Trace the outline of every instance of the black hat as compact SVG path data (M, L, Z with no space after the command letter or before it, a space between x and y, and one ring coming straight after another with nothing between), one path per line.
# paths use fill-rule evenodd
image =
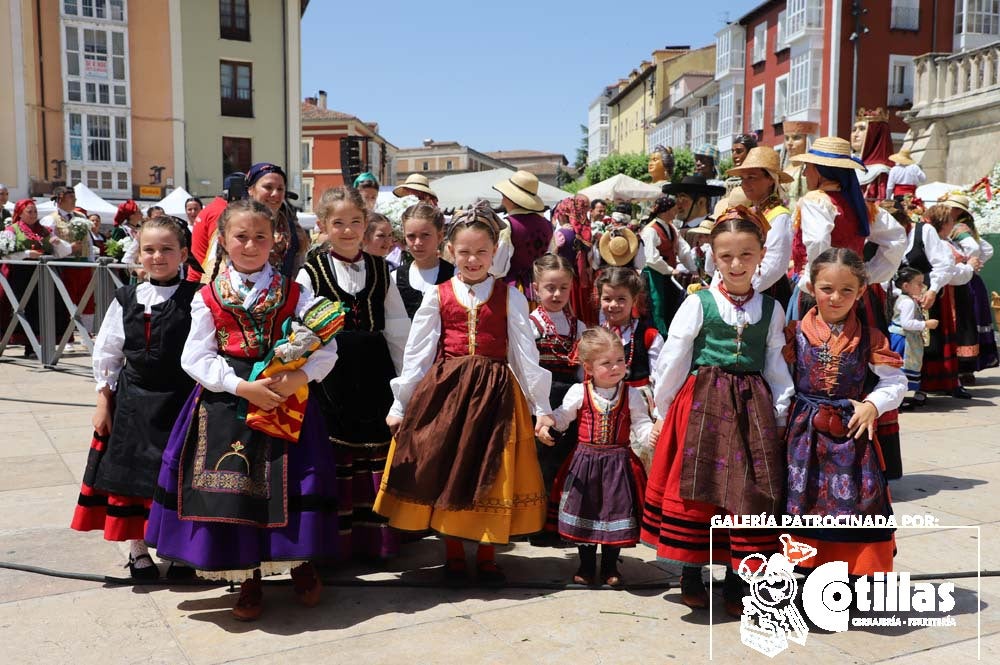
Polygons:
M684 177L680 183L671 182L663 185L661 190L665 194L672 194L674 195L682 193L692 196L722 196L725 192L725 187L709 184L704 176L697 174L693 174Z

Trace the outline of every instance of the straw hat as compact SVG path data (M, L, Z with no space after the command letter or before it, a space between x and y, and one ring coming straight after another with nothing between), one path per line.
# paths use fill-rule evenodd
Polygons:
M794 181L790 175L781 170L779 154L772 148L768 146L758 146L750 150L740 166L729 169L725 175L730 176L741 176L754 169L762 169L767 172L776 183L786 184Z
M538 194L539 180L533 173L523 170L517 170L508 180L495 184L493 188L523 209L534 212L543 212L546 206Z
M715 225L715 221L713 217L707 217L696 227L687 229L687 233L702 234L706 235L710 234Z
M947 207L959 209L971 215L971 211L969 207L970 203L969 197L963 194L956 192L952 192L944 195L939 198L938 203L947 206Z
M408 194L405 190L410 190L417 191L428 194L436 199L438 198L435 192L429 186L429 182L426 176L416 173L409 175L403 183L393 189L393 194L400 199Z
M720 199L714 208L712 218L716 219L722 215L728 208L738 206L751 206L752 204L741 187L737 186L730 191L729 195Z
M809 163L837 168L853 169L867 171L863 163L852 156L850 143L846 140L836 137L821 137L815 141L806 153L790 157L791 162L797 164Z
M638 253L639 241L635 233L626 228L618 228L603 234L600 239L599 246L599 252L604 261L613 266L624 266L629 264Z
M911 165L915 163L910 154L910 150L906 149L902 149L898 152L890 155L888 159L898 165L905 166Z

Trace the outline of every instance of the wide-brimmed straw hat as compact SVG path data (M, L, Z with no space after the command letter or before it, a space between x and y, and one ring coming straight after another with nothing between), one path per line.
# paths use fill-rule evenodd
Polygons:
M754 204L749 200L742 188L738 186L733 188L727 196L722 198L717 202L712 215L713 219L718 219L728 208L738 206L750 206Z
M543 212L546 206L538 194L539 180L533 173L523 170L518 170L508 179L493 186L494 190L500 193L525 210L536 212Z
M638 253L639 241L635 233L626 228L617 228L604 233L601 237L599 244L599 252L605 262L613 266L624 266L629 264Z
M705 217L697 227L687 229L688 233L709 235L713 229L716 223L714 217Z
M768 146L759 146L751 149L740 166L729 169L725 175L730 176L742 176L754 169L761 169L767 172L776 183L784 184L791 183L794 179L780 168L780 156L774 149Z
M683 193L692 196L709 196L707 197L719 196L725 193L725 187L709 184L704 176L699 174L693 174L684 177L679 183L671 182L662 186L661 189L664 194L678 194Z
M787 120L782 123L782 133L786 135L790 134L813 135L817 134L819 130L819 124L815 122L803 121L795 121Z
M789 159L794 164L809 163L837 168L853 169L867 171L867 169L861 161L852 157L850 144L847 140L836 137L821 137L815 141L806 153L793 156Z
M898 152L890 155L888 159L898 165L905 166L911 165L915 163L910 154L910 150L906 149L902 149Z
M956 192L952 192L943 195L939 198L938 203L951 208L955 208L971 214L969 197L963 194Z
M435 192L430 188L428 179L423 175L416 173L409 175L404 182L393 189L393 193L396 197L401 198L407 195L406 190L418 191L432 196L436 199L438 198Z

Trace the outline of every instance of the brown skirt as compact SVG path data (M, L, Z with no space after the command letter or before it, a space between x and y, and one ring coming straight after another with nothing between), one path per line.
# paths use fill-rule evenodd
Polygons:
M758 374L734 374L717 367L700 367L697 374L684 445L680 487L681 498L701 501L722 507L734 514L753 514L765 512L771 515L782 513L786 464L784 442L778 439L771 393L766 381Z
M514 411L514 390L518 389L505 362L481 356L465 356L437 361L418 385L395 439L394 453L384 490L388 493L413 502L451 510L469 509L485 496L496 479Z

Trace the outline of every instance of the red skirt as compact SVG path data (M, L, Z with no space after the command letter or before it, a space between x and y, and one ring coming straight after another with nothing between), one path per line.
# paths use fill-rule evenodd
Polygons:
M147 521L151 504L151 498L138 497L110 494L94 488L88 485L86 473L71 524L72 529L80 531L103 530L105 539L111 541L144 540ZM92 441L88 461L88 470L96 467L104 452L107 437L98 435L95 431Z
M953 294L953 287L947 286L942 289L930 311L930 318L939 320L939 327L930 331L930 344L925 348L921 374L920 389L927 392L949 392L959 387L959 371L956 342L957 330L956 313Z
M72 302L77 305L80 303L93 274L93 268L74 268L65 267L60 270L60 275L69 296ZM93 291L85 309L79 312L82 315L92 315L94 312L94 295Z
M724 516L730 513L721 507L708 503L680 498L684 448L697 376L691 375L673 401L664 422L657 444L647 483L640 541L656 549L658 559L687 566L699 566L713 563L738 568L744 557L758 553L763 554L765 559L772 553L779 551L778 535L774 530L756 529L710 529L711 519L717 515ZM761 560L754 558L747 563L754 572ZM712 552L708 551L711 534Z

